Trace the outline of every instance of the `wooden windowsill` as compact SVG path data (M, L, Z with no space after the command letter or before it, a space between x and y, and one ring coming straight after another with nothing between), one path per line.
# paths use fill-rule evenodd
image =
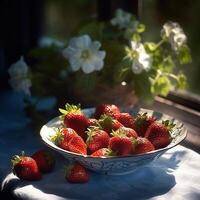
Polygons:
M155 100L154 104L149 106L145 105L142 105L142 107L150 109L167 114L173 117L182 121L185 125L188 131L187 137L186 138L182 143L182 145L194 150L199 153L200 153L200 112L194 110L183 106L174 102L161 97L156 97Z

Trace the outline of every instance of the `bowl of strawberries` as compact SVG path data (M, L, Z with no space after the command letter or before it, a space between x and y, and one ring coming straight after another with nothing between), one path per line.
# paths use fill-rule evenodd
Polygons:
M60 109L61 115L51 120L41 128L40 133L42 141L48 146L61 154L69 161L75 162L77 161L87 168L93 171L105 174L122 174L131 172L139 167L149 163L158 158L169 149L174 147L186 138L187 131L183 123L169 116L152 110L142 109L121 109L115 105L111 104L102 104L94 108L81 109L80 106L66 104L64 109Z

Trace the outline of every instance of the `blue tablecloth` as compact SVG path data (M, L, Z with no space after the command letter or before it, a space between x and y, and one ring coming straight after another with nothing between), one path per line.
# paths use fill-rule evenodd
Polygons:
M173 199L180 200L184 199L191 200L200 200L200 175L199 171L200 163L200 155L191 150L180 145L170 150L157 160L148 165L141 168L130 174L121 176L112 176L102 175L91 172L90 181L85 184L71 184L66 181L65 182L63 166L67 161L58 154L57 157L56 169L52 173L45 175L41 181L33 182L21 181L11 173L10 166L10 159L12 155L20 153L23 149L27 154L31 154L38 149L44 146L40 140L33 131L28 124L29 121L23 112L22 100L21 96L10 92L1 93L0 104L0 159L1 163L0 168L2 187L3 191L8 191L18 198L23 199L58 200L69 199L86 200L84 199L101 200L106 199L118 200L123 199L128 200L139 199L137 200L147 199L151 199L155 200L160 199Z

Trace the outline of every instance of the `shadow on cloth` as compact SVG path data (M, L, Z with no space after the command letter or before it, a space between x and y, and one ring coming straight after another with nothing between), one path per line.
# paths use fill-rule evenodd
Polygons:
M50 194L56 195L57 199L79 199L83 200L88 198L96 200L108 199L117 200L124 199L129 200L135 199L139 200L146 199L164 194L170 190L176 185L176 181L174 176L172 172L179 167L180 162L186 152L184 151L180 151L173 153L166 153L165 157L161 157L157 160L146 166L140 168L136 170L131 174L115 176L106 175L102 175L92 172L91 171L90 181L85 184L71 184L67 182L64 178L64 172L63 167L64 163L62 160L63 165L57 163L57 169L53 172L44 176L42 180L37 182L32 182L22 181L18 182L16 189L20 193L25 193L28 189L32 191L29 199L33 199L30 197L32 196L36 199L40 199L39 196L41 194L51 195Z

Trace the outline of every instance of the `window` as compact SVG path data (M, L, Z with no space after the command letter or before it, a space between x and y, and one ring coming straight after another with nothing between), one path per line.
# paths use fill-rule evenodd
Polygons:
M149 32L147 37L153 38L157 38L161 27L163 23L169 20L178 22L183 28L185 32L188 37L188 43L190 47L193 60L192 63L187 65L183 70L187 76L188 80L188 86L187 91L172 92L168 97L174 101L178 101L178 102L190 107L194 109L200 109L200 96L199 98L200 92L200 86L199 82L200 74L200 59L199 54L200 50L199 41L200 23L199 19L200 15L199 13L200 3L199 1L194 1L184 0L180 1L176 0L177 1L171 0L157 0L155 1L143 1L142 13L141 18L142 16L142 20L146 25L147 29L154 29L156 32Z

